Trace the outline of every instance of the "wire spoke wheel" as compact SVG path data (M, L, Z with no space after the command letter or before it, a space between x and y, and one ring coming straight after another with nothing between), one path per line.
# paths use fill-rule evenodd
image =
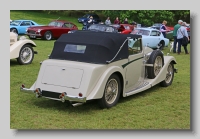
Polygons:
M31 61L33 53L31 49L28 47L26 47L21 51L20 56L20 57L23 63L29 63Z
M174 66L172 62L168 65L167 70L166 76L165 80L160 83L161 86L166 87L172 84L174 76Z
M107 81L106 85L105 86L104 93L101 99L98 100L99 102L100 107L103 108L110 108L117 104L118 101L120 96L121 91L121 87L120 80L118 76L119 75L113 74L112 74Z
M21 49L19 53L19 57L17 59L18 63L22 65L29 64L31 63L34 57L34 52L32 46L28 45L30 44L25 44L27 45L24 45Z
M118 84L116 80L115 79L111 79L107 84L106 86L105 93L105 97L106 101L108 104L112 104L115 100L117 96L118 88Z
M168 66L165 82L166 80L166 83L169 83L170 82L172 78L173 68L171 64Z

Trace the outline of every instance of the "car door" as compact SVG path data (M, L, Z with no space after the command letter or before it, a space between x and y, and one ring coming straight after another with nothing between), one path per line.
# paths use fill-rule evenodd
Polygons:
M147 38L148 39L148 43L147 41L149 47L156 48L157 47L159 42L160 42L161 38L160 40L160 35L159 31L155 30L152 30Z
M138 82L143 80L144 78L144 74L145 68L143 62L144 58L142 50L142 46L141 39L134 39L136 40L131 39L130 41L129 39L129 53L128 62L125 67L126 75L125 74L126 82L126 90L131 90L137 87L138 86L137 84Z
M60 37L63 33L63 26L62 28L63 24L62 22L55 22L55 23L54 27L50 28L49 30L52 32L54 37L56 38Z
M22 21L21 23L18 31L20 31L18 33L20 34L24 34L25 33L27 28L31 26L31 22L29 21Z

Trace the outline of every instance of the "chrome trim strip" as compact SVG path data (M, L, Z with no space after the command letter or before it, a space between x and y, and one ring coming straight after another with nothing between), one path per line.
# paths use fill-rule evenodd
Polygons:
M35 90L30 89L26 88L24 88L20 87L20 91L23 92L31 93L35 93Z

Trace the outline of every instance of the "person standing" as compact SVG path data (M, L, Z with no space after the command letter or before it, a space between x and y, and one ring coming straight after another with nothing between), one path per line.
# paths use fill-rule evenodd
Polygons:
M114 24L120 24L119 18L117 16L114 22Z
M128 19L126 18L125 17L124 24L128 24Z
M173 34L174 41L173 48L173 53L176 53L177 37L177 31L181 26L183 22L182 20L178 20L178 25L177 23L174 27Z
M108 17L105 22L106 25L110 25L111 24L110 17Z
M189 39L187 31L185 27L185 26L186 25L184 21L181 25L181 27L177 30L177 34L178 48L178 54L180 54L181 50L181 44L184 48L185 52L185 54L189 54L187 49L187 45L184 45L182 44L183 38L185 35L188 39L189 42Z
M165 39L166 37L166 32L168 31L166 26L167 22L167 21L164 20L160 28L160 30L162 33L164 37Z

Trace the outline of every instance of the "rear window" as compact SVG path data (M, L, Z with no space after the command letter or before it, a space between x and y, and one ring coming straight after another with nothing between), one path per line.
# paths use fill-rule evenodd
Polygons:
M70 44L66 44L65 49L64 47L64 52L78 53L85 53L86 47L86 45L78 45Z

